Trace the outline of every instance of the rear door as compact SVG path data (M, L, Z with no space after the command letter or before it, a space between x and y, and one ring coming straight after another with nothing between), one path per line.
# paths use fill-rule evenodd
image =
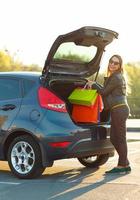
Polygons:
M10 126L15 118L19 111L22 99L22 96L20 82L18 79L16 79L8 77L0 77L0 140L3 135Z

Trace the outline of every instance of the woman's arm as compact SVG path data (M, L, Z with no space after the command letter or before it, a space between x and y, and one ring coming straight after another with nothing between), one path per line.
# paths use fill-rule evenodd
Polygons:
M115 76L113 77L111 77L109 81L108 79L108 82L104 87L100 85L97 83L93 83L92 87L93 89L97 89L97 90L101 95L105 96L109 94L117 87L121 85L121 83L119 79Z

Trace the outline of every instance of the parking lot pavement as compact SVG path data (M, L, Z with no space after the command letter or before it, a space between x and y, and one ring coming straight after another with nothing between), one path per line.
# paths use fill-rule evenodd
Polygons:
M113 175L105 176L105 171L110 169L116 165L118 157L116 153L114 157L111 157L107 163L98 169L87 169L80 164L76 159L68 159L64 160L56 161L53 167L46 169L43 174L39 179L31 180L20 180L13 176L8 166L7 162L0 162L0 200L26 200L24 199L36 200L40 199L41 200L61 200L59 199L68 200L76 199L85 200L85 199L92 200L96 199L101 200L130 200L136 200L140 199L140 175L139 171L140 167L140 120L127 120L127 130L128 128L127 136L129 155L129 157L132 169L131 173L127 175Z
M23 200L27 199L34 200L48 200L46 199L53 200L67 200L78 199L83 200L87 199L110 200L127 200L131 199L136 200L140 199L140 175L139 170L140 162L139 158L140 152L140 142L128 142L129 156L130 161L132 169L132 173L125 175L111 175L105 176L105 171L111 169L116 164L118 158L116 153L114 157L111 157L107 163L98 169L87 169L80 164L76 159L68 159L64 160L56 161L53 167L47 168L43 174L43 176L38 179L32 180L21 180L16 178L12 175L6 162L0 162L0 200Z
M140 132L136 131L138 132L134 132L130 131L131 132L127 132L126 137L127 135L127 140L128 142L135 141L140 141Z
M140 119L128 119L126 123L127 127L127 131L138 132L140 132Z

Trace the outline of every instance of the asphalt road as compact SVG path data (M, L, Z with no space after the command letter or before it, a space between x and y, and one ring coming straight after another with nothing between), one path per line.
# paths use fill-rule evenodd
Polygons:
M117 161L117 155L109 159L107 163L98 169L87 169L80 164L76 159L68 159L64 160L56 161L53 167L47 168L43 174L39 179L33 180L21 180L14 177L10 171L7 162L0 162L0 200L50 200L69 200L73 199L80 200L86 200L84 199L92 200L96 199L101 200L140 200L140 158L140 141L138 141L140 138L140 133L128 133L128 140L129 158L131 163L132 171L130 174L124 175L105 175L104 172L110 169L116 165Z

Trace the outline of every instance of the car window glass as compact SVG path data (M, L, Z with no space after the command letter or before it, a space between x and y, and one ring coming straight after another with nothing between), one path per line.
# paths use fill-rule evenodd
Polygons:
M18 80L6 78L7 79L2 78L1 80L0 78L0 100L14 99L22 97L21 96L19 82Z
M24 94L24 96L28 94L32 89L35 83L33 82L35 81L27 80L23 80Z
M62 43L57 50L55 54L53 59L56 60L62 60L60 59L64 60L68 60L81 62L85 63L86 61L87 63L91 61L95 56L97 51L97 47L93 46L83 46L77 45L73 42L65 42L67 43Z

